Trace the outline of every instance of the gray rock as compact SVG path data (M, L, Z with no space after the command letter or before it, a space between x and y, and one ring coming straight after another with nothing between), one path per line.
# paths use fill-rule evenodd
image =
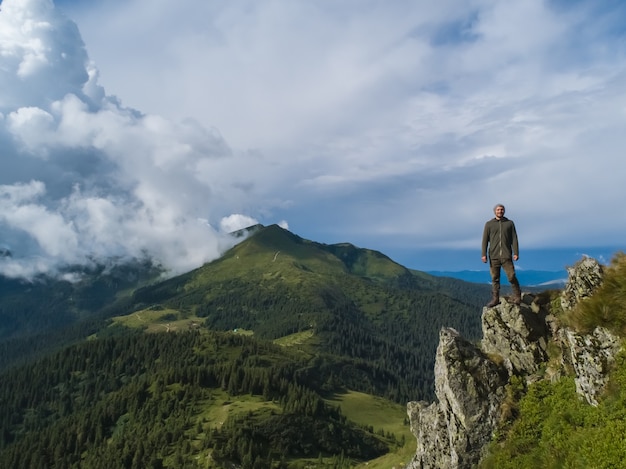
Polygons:
M416 437L417 441L417 447L416 454L413 460L408 464L407 469L416 469L444 467L452 467L451 465L446 466L443 461L451 464L451 459L450 441L447 430L447 417L440 409L439 405L436 403L429 404L423 401L417 402L409 402L407 406L407 411L411 425L411 430Z
M598 327L591 334L581 335L570 329L562 329L560 333L566 349L569 353L564 355L564 362L572 366L575 374L576 391L591 405L598 406L598 397L608 382L608 372L615 361L615 357L621 348L621 339L604 328Z
M567 268L568 274L568 280L561 295L561 305L564 310L571 310L583 299L591 296L596 289L601 285L604 277L602 267L594 258L586 257L577 262L574 266Z
M598 405L597 397L604 389L608 381L608 372L621 346L620 339L604 328L598 327L590 334L580 334L568 328L560 329L559 338L562 345L564 366L572 366L575 375L576 391L591 405ZM561 295L561 305L564 310L570 310L583 300L592 296L595 290L601 286L604 278L604 273L602 267L594 258L585 257L568 270L568 281Z
M551 333L550 329L546 322L548 311L543 307L539 307L532 300L532 295L524 294L523 302L519 306L503 301L494 308L483 307L482 322L483 338L481 344L484 353L498 355L502 357L504 364L511 375L529 375L538 371L542 364L548 359L547 346Z
M439 401L429 405L423 402L408 403L408 411L412 430L418 441L418 448L415 456L407 467L413 469L442 468L462 468L475 466L480 459L482 449L491 439L499 417L500 407L505 395L505 388L508 378L506 370L487 358L480 349L461 337L455 329L445 328L440 331L440 340L435 359L435 393Z

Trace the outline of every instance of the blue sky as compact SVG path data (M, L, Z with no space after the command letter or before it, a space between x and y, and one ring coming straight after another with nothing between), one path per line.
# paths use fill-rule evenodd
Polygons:
M0 272L17 276L52 270L63 264L91 262L95 258L153 256L177 273L214 259L231 245L224 232L251 223L279 223L304 238L326 243L347 242L384 252L400 263L418 270L484 269L479 253L482 228L495 203L504 203L520 234L520 269L559 270L587 254L608 261L614 251L625 250L626 219L619 208L626 203L624 148L626 141L626 9L624 2L603 0L502 2L494 0L390 1L368 0L183 0L174 3L161 0L91 1L3 0L0 15L0 155L4 169L0 174L0 247L10 249L14 257L0 259Z

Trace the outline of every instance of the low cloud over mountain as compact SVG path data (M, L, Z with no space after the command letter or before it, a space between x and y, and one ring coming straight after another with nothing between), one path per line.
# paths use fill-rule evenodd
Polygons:
M123 106L115 97L107 95L98 82L98 71L90 61L76 25L62 14L48 0L4 0L0 13L0 234L2 250L13 254L0 259L0 273L11 276L29 276L41 272L49 272L64 264L81 264L105 257L127 258L150 256L172 271L182 271L213 259L231 242L220 230L209 225L208 220L214 200L220 197L218 165L231 154L228 146L216 130L204 128L193 122L173 123L154 115L146 115ZM226 229L240 228L236 222L251 223L253 218L235 215L225 220Z

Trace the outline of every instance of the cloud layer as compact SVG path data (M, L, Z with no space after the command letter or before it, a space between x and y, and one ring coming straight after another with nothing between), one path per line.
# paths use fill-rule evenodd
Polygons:
M230 149L217 131L189 122L176 124L154 115L145 115L123 106L98 85L98 72L89 59L75 24L58 12L49 0L4 0L0 14L0 141L2 168L0 175L0 243L13 254L0 260L0 272L13 276L31 276L36 273L53 271L60 266L113 258L123 259L151 257L173 272L184 271L217 257L230 241L207 223L215 195L210 183L211 166L230 155Z
M0 173L0 245L21 246L42 263L69 262L107 254L132 257L146 252L181 270L220 253L220 231L209 226L233 227L232 221L288 222L293 232L323 242L349 241L375 249L477 249L483 224L496 202L504 203L518 227L524 248L545 249L568 246L623 246L626 218L614 214L626 200L622 182L626 164L621 154L626 142L626 5L616 1L531 0L507 4L495 0L382 2L378 0L295 2L284 0L183 0L175 6L162 0L94 2L31 0L4 0L0 17L0 142L5 170Z

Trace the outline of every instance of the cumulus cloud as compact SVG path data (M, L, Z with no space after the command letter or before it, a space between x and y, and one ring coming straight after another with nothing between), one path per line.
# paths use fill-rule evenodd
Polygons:
M251 217L245 215L239 214L234 214L223 218L220 222L220 229L226 233L230 233L258 224L257 220Z
M121 105L115 97L107 96L98 82L98 71L89 59L75 24L56 10L50 0L3 0L0 15L0 137L2 169L0 173L0 242L11 255L0 258L0 272L13 276L31 276L38 273L55 271L59 266L79 264L110 258L124 259L149 257L173 273L184 271L215 258L234 241L212 229L208 222L214 202L215 192L208 177L214 162L231 157L230 149L217 130L204 127L192 121L175 123L155 115L147 115Z

